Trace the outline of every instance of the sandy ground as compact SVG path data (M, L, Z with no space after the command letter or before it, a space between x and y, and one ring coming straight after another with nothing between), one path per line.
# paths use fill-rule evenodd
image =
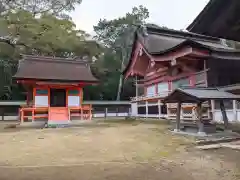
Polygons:
M0 129L0 180L26 180L41 179L48 180L52 179L65 180L93 179L94 180L111 179L122 180L120 179L133 180L141 179L156 180L162 179L177 180L199 180L204 178L214 180L240 180L240 152L228 149L224 149L212 151L198 151L193 148L193 139L173 135L167 130L168 126L156 123L152 124L135 123L131 124L109 123L103 123L105 124L88 127L83 127L56 129Z

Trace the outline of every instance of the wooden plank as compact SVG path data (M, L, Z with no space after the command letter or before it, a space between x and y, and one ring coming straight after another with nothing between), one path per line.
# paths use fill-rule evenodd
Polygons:
M37 115L39 116L34 116L34 119L43 118L48 118L48 115Z

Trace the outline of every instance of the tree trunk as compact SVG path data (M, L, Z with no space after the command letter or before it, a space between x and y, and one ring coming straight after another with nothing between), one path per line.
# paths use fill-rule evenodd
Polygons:
M119 83L118 88L117 96L116 100L119 101L120 101L121 91L122 91L123 79L123 75L121 74L119 79Z
M122 60L121 65L121 70L120 68L121 73L119 79L118 89L117 96L116 100L119 101L121 96L122 87L123 83L123 76L122 72L124 67L124 61L126 56L123 54L126 54L124 49L122 48L121 52L122 58L121 56Z

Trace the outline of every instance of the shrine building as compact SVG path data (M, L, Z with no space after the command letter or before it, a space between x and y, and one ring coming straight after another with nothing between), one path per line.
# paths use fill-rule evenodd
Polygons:
M92 116L91 111L91 105L83 105L83 86L95 84L99 81L91 73L90 67L86 61L77 58L69 59L54 57L24 55L22 60L20 60L18 69L13 78L27 90L27 106L21 108L19 114L20 114L21 124L27 120L36 121L40 119L45 119L48 124L67 124L71 123L72 118L76 117L80 119L91 119Z
M239 70L240 68L240 51L231 47L223 40L219 38L197 34L185 31L179 31L152 26L140 27L136 30L130 59L123 73L125 78L134 77L136 81L136 96L131 98L132 109L131 116L143 117L172 118L176 118L176 105L171 103L163 104L162 101L169 93L178 88L189 87L206 87L224 89L240 82ZM212 116L219 120L221 119L221 114L218 101L211 101L203 103L204 108L203 117L208 118ZM238 101L234 100L224 101L230 121L236 120L240 120L240 105ZM194 115L194 110L197 105L187 103L182 105L182 119L192 119ZM233 88L232 90L237 90Z

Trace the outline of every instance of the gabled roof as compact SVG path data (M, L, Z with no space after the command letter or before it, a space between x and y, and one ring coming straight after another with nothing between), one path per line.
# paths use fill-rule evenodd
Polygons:
M170 51L184 45L189 45L194 47L207 49L213 51L233 51L234 49L225 45L221 44L221 40L218 38L207 36L202 35L194 33L182 31L173 30L164 28L150 27L148 26L146 27L147 31L147 36L142 35L141 33L137 32L137 37L138 37L149 54L155 55L159 55Z
M76 59L67 59L54 57L38 56L24 55L22 60L20 60L18 69L17 73L13 76L13 78L18 79L31 79L47 81L48 80L54 81L73 82L97 82L97 80L92 74L89 66L85 61Z
M163 55L167 53L176 51L181 48L190 46L190 47L202 50L206 50L210 57L216 58L232 60L240 60L240 51L222 44L221 39L214 37L188 32L169 29L153 26L146 26L146 32L143 32L143 29L139 28L136 30L133 43L131 55L128 64L122 74L126 74L131 65L133 55L137 42L140 42L147 52L148 54L157 56L158 55Z
M179 102L184 103L194 103L203 102L209 100L235 100L240 99L240 96L227 92L220 90L216 88L202 88L198 87L200 88L179 88L175 90L166 97L163 101L166 103L175 103Z

